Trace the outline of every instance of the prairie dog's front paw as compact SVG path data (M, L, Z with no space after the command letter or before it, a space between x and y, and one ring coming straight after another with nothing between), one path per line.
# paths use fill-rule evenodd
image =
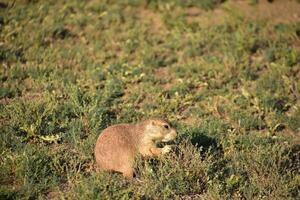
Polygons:
M167 145L163 147L162 150L162 154L165 154L170 152L172 148L172 146L171 145Z

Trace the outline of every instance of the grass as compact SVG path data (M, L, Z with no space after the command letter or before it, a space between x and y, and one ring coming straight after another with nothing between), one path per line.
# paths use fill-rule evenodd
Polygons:
M215 0L195 1L168 0L163 2L138 0L118 2L114 1L29 1L21 0L14 3L5 0L0 7L0 154L0 199L202 199L298 199L300 195L300 147L300 74L299 21L278 22L274 19L253 19L239 13L233 1L219 1ZM126 181L119 174L96 172L92 149L100 132L109 125L126 122L135 122L153 116L167 117L180 134L174 143L178 145L170 155L153 159L138 158L136 164L136 174L140 181ZM257 6L261 1L249 1L250 6ZM217 13L222 13L220 20Z

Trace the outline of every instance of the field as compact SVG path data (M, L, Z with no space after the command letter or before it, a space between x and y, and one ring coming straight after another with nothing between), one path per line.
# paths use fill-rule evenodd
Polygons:
M1 1L0 7L0 199L300 199L300 1L276 1L192 0L126 0L122 1L110 0L65 0L61 1L18 0L14 1ZM136 178L132 181L124 180L120 174L96 172L93 154L93 149L97 137L103 129L113 124L128 122L133 123L151 117L163 117L168 119L178 132L178 138L173 142L177 145L171 153L163 157L136 160Z

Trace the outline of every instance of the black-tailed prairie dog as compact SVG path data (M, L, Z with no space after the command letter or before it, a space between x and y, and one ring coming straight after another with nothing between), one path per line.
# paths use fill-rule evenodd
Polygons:
M143 156L155 156L167 153L171 150L171 145L166 145L162 148L156 147L155 142L166 142L175 139L177 134L175 129L170 127L169 123L164 120L156 118L152 118L154 119L149 119L136 124L120 124L108 127L101 133L97 140L94 152L96 161L98 166L101 170L122 172L123 176L129 178L133 178L134 169L133 171L134 160L137 155L140 154Z

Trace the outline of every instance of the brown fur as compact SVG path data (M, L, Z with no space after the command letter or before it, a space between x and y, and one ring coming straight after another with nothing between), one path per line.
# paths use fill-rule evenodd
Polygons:
M142 122L135 124L120 124L108 127L101 133L97 140L94 152L97 164L101 170L121 172L124 177L131 178L133 177L133 166L135 157L139 154L146 156L155 156L167 153L171 150L171 146L167 145L162 148L158 148L155 146L155 142L160 141L168 141L176 138L176 130L169 125L165 120L159 119L149 119Z

